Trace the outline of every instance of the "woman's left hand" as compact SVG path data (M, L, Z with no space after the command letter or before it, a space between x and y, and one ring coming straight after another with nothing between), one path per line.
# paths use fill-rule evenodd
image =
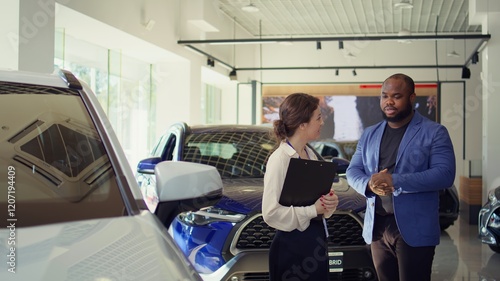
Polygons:
M326 212L335 211L339 203L338 197L335 193L333 189L327 194L322 196L320 199L322 203L322 205L326 211Z

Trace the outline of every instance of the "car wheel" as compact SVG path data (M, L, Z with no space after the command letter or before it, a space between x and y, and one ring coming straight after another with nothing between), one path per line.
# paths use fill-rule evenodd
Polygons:
M497 253L500 253L500 246L496 245L489 245L490 249Z

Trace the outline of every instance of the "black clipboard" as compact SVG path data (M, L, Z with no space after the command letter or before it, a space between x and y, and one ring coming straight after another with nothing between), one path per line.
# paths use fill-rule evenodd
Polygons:
M310 160L295 158L291 158L280 197L279 203L284 206L308 206L314 204L319 197L329 192L336 175L337 168L337 164L333 162Z

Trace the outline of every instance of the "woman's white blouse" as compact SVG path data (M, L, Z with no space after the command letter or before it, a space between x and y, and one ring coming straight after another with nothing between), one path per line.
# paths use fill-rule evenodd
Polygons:
M292 231L296 229L303 232L309 225L311 219L317 217L316 209L314 205L299 207L289 206L283 206L279 204L279 200L290 160L290 158L298 158L298 153L289 145L285 142L281 142L279 147L272 153L267 163L266 170L264 177L264 186L262 208L262 212L264 220L270 226L282 231ZM308 156L313 160L318 160L313 151L308 147L306 147ZM323 214L327 218L333 214L333 211Z

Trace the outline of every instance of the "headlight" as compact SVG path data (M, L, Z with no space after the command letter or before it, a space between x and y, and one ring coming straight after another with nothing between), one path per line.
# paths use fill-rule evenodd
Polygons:
M214 222L223 221L227 222L236 223L242 221L246 216L242 214L236 213L218 208L212 207L208 207L194 212L189 212L181 213L179 216L182 221L188 224L197 225L206 225Z
M491 190L490 191L488 194L488 200L489 200L491 205L493 206L497 204L498 202L497 198L495 194L495 189Z

